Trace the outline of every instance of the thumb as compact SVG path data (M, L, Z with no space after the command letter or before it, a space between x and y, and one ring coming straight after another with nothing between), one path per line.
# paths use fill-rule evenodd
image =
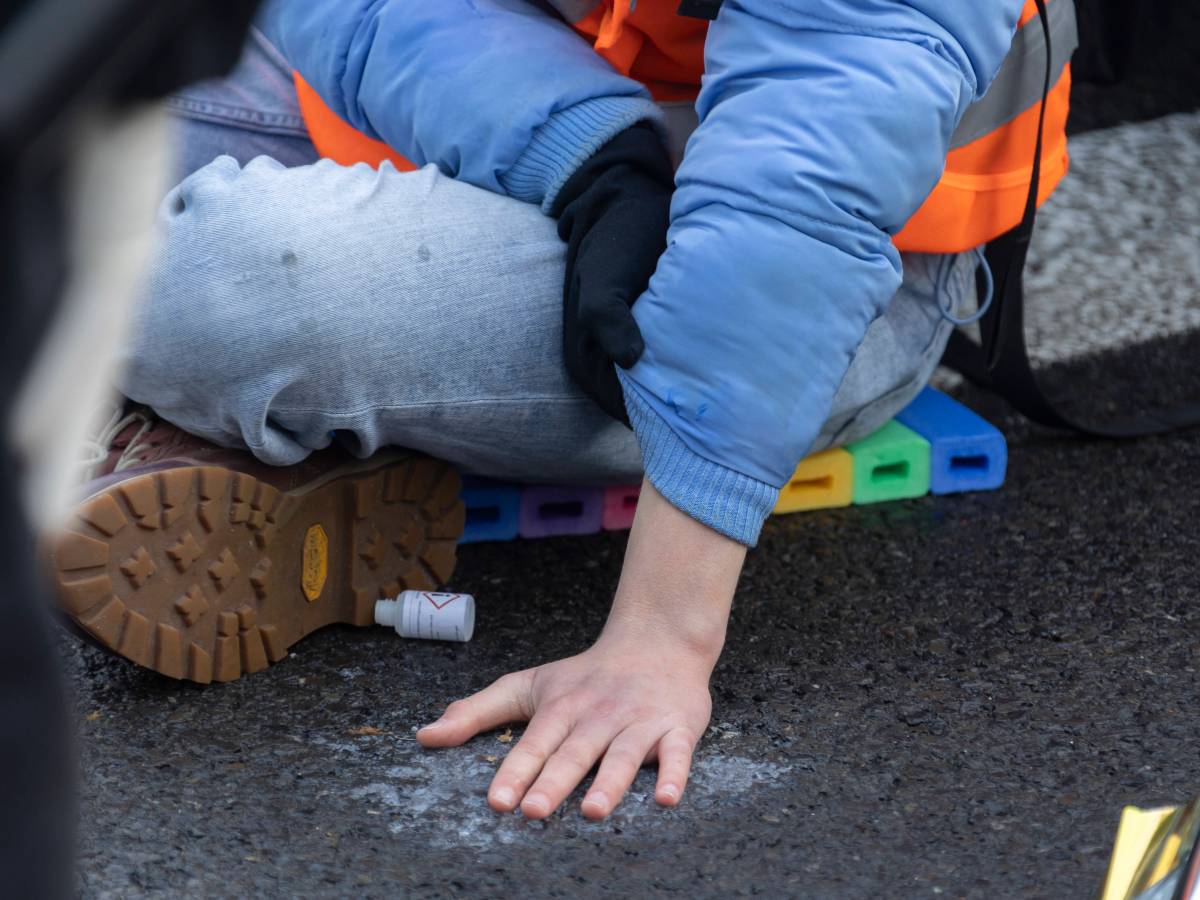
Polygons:
M529 672L507 674L476 694L450 704L439 719L417 731L417 740L422 746L430 748L459 746L477 734L510 722L527 721L531 715L528 705Z
M644 341L630 305L619 294L610 294L590 310L590 331L593 339L607 357L625 370L634 366L644 351Z

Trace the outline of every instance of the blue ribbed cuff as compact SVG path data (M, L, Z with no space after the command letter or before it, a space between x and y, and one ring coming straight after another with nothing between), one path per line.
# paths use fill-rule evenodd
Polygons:
M635 96L615 96L585 100L554 114L535 131L529 144L511 168L498 178L500 185L509 196L526 202L540 204L543 211L548 213L560 189L577 169L609 140L627 128L641 121L661 122L661 111L652 100Z
M639 442L645 473L658 492L676 507L711 528L747 546L755 546L763 523L776 504L780 489L702 457L691 450L647 402L640 396L638 388L619 367L617 373L623 388L627 413Z

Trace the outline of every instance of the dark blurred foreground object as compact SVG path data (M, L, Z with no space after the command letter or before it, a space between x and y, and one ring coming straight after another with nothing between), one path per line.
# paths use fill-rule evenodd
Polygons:
M1076 0L1080 44L1073 60L1072 110L1068 125L1068 134L1200 109L1200 4L1193 0Z
M7 897L64 897L73 894L74 846L73 763L66 698L58 671L42 581L35 565L34 536L21 501L22 483L28 474L13 445L13 403L26 384L54 320L67 275L66 178L80 143L80 120L98 111L117 112L200 78L222 74L234 65L257 0L226 0L218 5L198 0L9 0L0 10L0 190L0 280L5 326L0 332L0 416L6 427L0 446L0 672L0 882Z

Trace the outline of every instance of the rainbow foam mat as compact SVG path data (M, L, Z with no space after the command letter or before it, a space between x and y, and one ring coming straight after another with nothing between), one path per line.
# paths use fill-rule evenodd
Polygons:
M781 492L774 514L878 503L936 494L995 490L1003 484L1008 459L1004 434L972 411L946 395L927 387L896 418L868 436L845 447L826 450L803 459ZM466 507L466 524L461 543L597 533L603 530L627 530L632 524L640 486L513 485L468 476L463 479L462 498Z

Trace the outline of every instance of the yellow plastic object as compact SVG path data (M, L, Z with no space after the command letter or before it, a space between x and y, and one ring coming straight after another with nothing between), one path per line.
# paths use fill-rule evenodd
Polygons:
M774 513L783 514L807 510L848 506L851 502L853 491L853 460L848 452L840 448L833 448L810 456L800 462L788 483L781 491Z
M1123 809L1120 821L1101 900L1126 900L1134 881L1157 834L1163 823L1177 811L1176 806L1146 810L1130 806ZM1162 872L1151 880L1155 881L1166 872Z
M318 523L310 526L305 535L302 550L302 563L301 582L303 591L309 602L315 602L320 596L326 581L328 572L328 537L322 526Z

